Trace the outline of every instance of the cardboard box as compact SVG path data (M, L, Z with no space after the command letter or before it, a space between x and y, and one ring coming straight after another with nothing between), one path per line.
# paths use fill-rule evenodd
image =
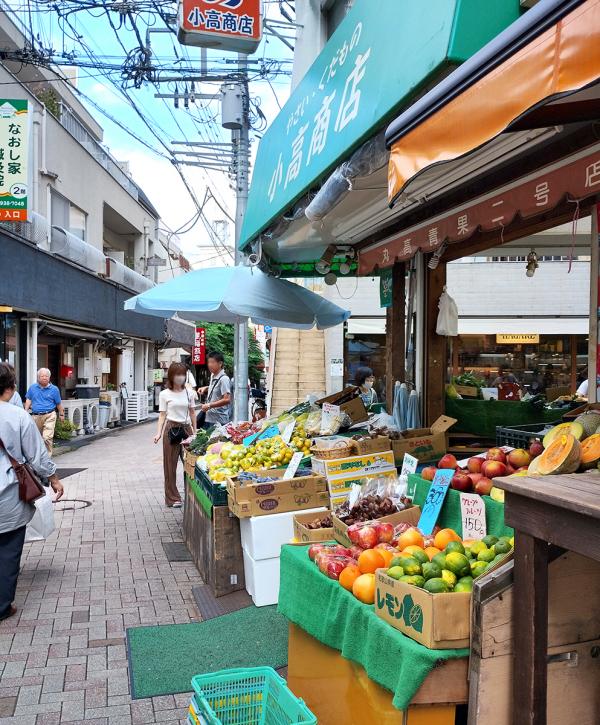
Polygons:
M382 452L391 450L391 442L388 436L378 436L375 438L367 438L361 441L351 440L351 446L352 450L355 455L369 455L367 454Z
M376 519L377 522L387 522L391 523L395 526L398 524L406 522L416 526L420 518L421 510L419 506L413 506L405 510ZM333 525L334 539L339 543L345 546L349 547L353 545L347 535L348 526L334 514L332 515Z
M321 520L331 515L331 511L325 511L318 514L310 513L294 514L293 522L294 538L301 543L313 543L333 540L334 536L333 531L333 527L329 527L316 529L308 529L305 524L314 521L317 517Z
M195 468L196 462L199 456L186 450L184 456L184 472L191 478L195 478Z
M563 420L566 422L574 420L580 415L588 411L593 411L600 412L600 403L585 403L580 406L571 410L563 415Z
M278 513L324 507L329 508L329 494L327 490L313 493L301 492L267 496L257 496L246 501L236 502L228 496L228 506L232 513L240 519L255 516L261 516Z
M277 604L279 591L280 577L280 560L279 556L274 558L259 560L255 560L244 550L243 555L244 573L246 585L246 589L252 598L255 606L259 607Z
M387 576L384 569L378 569L376 575L375 612L378 616L409 637L419 642L430 649L451 649L468 647L470 638L471 592L464 592L431 594L425 590Z
M454 385L455 390L459 394L464 398L479 398L479 388L472 386L468 386Z
M358 456L353 456L336 459L328 460L312 458L311 464L314 473L326 476L328 480L333 477L340 476L348 476L352 475L356 478L364 477L374 473L379 473L385 471L395 471L396 468L393 451L387 451Z
M320 514L326 515L330 512L323 507L304 511L300 514L293 512L286 512L272 515L246 518L239 520L242 549L248 553L255 561L280 557L281 546L289 543L294 536L294 516L305 516L312 520Z
M445 416L441 416L428 428L408 430L402 432L403 439L392 441L392 448L396 462L401 463L406 452L418 459L420 463L434 461L442 457L447 452L447 432L458 420Z
M360 423L368 420L368 414L361 397L358 395L348 402L343 403L339 406L343 412L347 413L353 424ZM316 401L319 406L325 403L329 403L333 405L338 405L337 401L356 390L355 386L350 386L345 388L341 391Z
M344 476L337 476L327 479L329 492L332 499L336 499L336 505L340 505L349 495L354 485L362 485L367 480L374 478L384 478L397 479L397 472L395 468L389 471L383 471L357 477L356 475ZM332 507L332 511L336 507Z
M240 481L237 477L227 478L227 493L235 503L240 503L262 497L278 496L295 493L315 493L327 490L327 479L321 475L306 476L283 480L285 470L280 469L257 471L258 475L272 478L281 479L276 481L261 483L254 483L247 481Z

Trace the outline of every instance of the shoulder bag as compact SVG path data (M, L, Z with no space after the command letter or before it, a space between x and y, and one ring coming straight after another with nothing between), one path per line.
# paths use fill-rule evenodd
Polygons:
M31 505L39 498L45 495L45 489L36 473L28 463L20 463L13 458L4 445L0 438L0 444L6 453L17 478L19 489L19 496L20 500Z
M168 431L168 435L170 444L174 445L178 445L189 436L187 432L186 433L187 418L185 423L181 425L172 426ZM188 418L189 416L189 409L191 402L189 393L186 388L186 394L188 402Z

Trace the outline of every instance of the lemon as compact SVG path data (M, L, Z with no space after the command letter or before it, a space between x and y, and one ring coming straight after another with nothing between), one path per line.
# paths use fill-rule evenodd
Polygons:
M457 581L457 576L451 571L444 569L441 573L441 577L447 585L449 589L453 589Z

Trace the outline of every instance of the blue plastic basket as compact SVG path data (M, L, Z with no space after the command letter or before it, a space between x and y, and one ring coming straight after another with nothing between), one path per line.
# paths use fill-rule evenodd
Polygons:
M198 675L192 678L192 685L196 694L194 700L202 719L209 725L316 725L317 720L300 698L295 697L281 677L271 667L257 667L225 670L204 675Z

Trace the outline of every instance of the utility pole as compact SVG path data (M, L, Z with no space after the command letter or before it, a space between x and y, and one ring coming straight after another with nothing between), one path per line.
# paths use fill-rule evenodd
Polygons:
M236 162L236 203L235 226L235 262L236 266L243 264L243 255L239 247L242 226L247 206L249 182L249 98L247 71L248 66L247 55L239 53L238 58L239 81L242 94L242 113L241 128L232 131L232 137ZM236 422L248 420L248 323L246 321L235 324L234 355L234 417Z

